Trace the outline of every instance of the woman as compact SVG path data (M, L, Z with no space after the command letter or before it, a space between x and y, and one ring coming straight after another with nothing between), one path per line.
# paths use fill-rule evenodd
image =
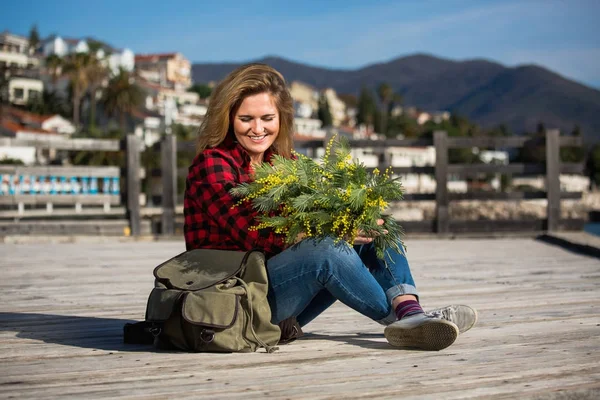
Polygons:
M233 206L238 201L229 194L231 188L251 179L253 165L269 161L273 154L291 158L293 127L293 102L282 75L271 67L261 64L249 64L236 69L217 85L211 97L207 113L200 129L196 158L190 168L187 180L184 204L185 223L184 230L187 249L208 248L247 251L254 248L262 248L268 258L269 296L273 324L295 317L300 326L304 326L338 300L370 318L386 326L385 336L392 346L439 350L452 344L460 333L472 328L476 320L476 312L468 306L451 306L425 314L418 301L418 294L405 255L392 252L388 260L389 271L384 268L383 261L376 257L371 238L359 235L354 244L354 252L344 245L336 245L333 240L300 240L292 247L286 248L283 237L268 229L252 230L257 214L250 206Z

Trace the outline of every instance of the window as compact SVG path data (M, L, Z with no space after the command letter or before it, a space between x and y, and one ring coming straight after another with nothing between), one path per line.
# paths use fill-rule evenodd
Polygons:
M20 88L15 88L14 91L14 95L15 99L23 99L24 97L24 89Z
M40 96L40 91L36 90L29 90L28 93L28 99L31 100L38 99Z

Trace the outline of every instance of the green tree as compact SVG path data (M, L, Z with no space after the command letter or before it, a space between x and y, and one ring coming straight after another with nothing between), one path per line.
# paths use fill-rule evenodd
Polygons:
M212 88L209 86L205 84L195 84L190 88L187 90L190 92L194 92L198 94L201 99L204 99L209 98L212 92Z
M69 162L73 165L100 166L116 166L125 167L126 156L124 152L106 151L74 151L68 153ZM86 132L81 132L74 135L75 138L109 139L119 139L123 137L123 132L119 130L111 130L107 132L101 131L97 129L93 129Z
M376 104L370 90L363 86L360 95L358 99L357 122L359 124L364 124L370 126L374 124L376 113Z
M56 83L62 72L63 62L62 58L55 54L50 54L45 60L45 67L52 80L52 83Z
M333 122L329 104L326 96L322 93L319 98L318 107L318 117L322 122L322 127L330 127Z
M172 134L176 136L178 141L188 141L194 139L195 135L195 129L185 126L181 124L171 124Z
M380 129L381 133L386 134L387 132L387 123L390 110L390 104L393 100L394 92L391 86L384 82L379 85L377 89L377 94L378 94L381 106L380 113Z
M586 168L590 179L590 183L596 187L596 188L600 187L600 145L595 145L591 150L588 157Z
M8 157L2 157L4 158L0 158L0 165L24 165L23 161L19 159L16 159Z
M67 56L64 60L62 72L65 76L69 77L72 88L73 118L74 125L79 129L80 121L80 108L82 99L89 85L89 68L92 61L91 55L87 53L75 53Z
M96 125L96 120L97 98L103 83L109 76L109 70L97 56L95 51L93 53L90 47L91 56L87 68L88 90L90 102L89 113L89 125L90 129L94 129Z
M103 102L106 112L113 117L119 115L120 127L123 132L126 132L126 115L134 109L142 104L144 100L144 91L134 81L134 79L128 71L120 69L118 74L110 80L104 94Z
M64 99L55 92L44 89L41 95L30 99L26 107L27 110L33 113L43 115L58 114L66 118L70 117L70 112L69 108L65 103Z
M388 130L387 137L396 137L399 133L408 138L415 138L421 135L423 130L421 126L419 126L416 120L412 118L409 118L407 115L404 114L389 118Z
M40 38L36 23L34 24L30 30L29 37L29 47L28 49L30 54L36 53L35 52L40 44Z
M575 163L583 162L585 158L585 151L583 147L567 146L560 148L560 157L562 162ZM577 137L581 137L581 131L580 126L576 124L570 136Z

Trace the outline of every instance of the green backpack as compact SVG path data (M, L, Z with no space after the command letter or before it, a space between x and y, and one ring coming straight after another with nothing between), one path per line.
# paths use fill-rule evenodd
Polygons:
M154 344L159 347L173 347L190 352L252 352L262 347L269 353L277 349L276 345L280 338L280 327L271 323L271 311L267 300L268 284L265 256L260 250L254 250L247 252L207 249L195 249L181 254L165 262L154 269L155 287L149 296L146 312L146 320L151 326L150 330L156 338Z

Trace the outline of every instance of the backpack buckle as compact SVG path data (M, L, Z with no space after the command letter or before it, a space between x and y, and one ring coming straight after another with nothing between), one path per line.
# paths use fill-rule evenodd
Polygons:
M202 341L203 342L207 344L212 342L214 339L215 332L213 330L207 329L203 329L200 333L200 338Z

